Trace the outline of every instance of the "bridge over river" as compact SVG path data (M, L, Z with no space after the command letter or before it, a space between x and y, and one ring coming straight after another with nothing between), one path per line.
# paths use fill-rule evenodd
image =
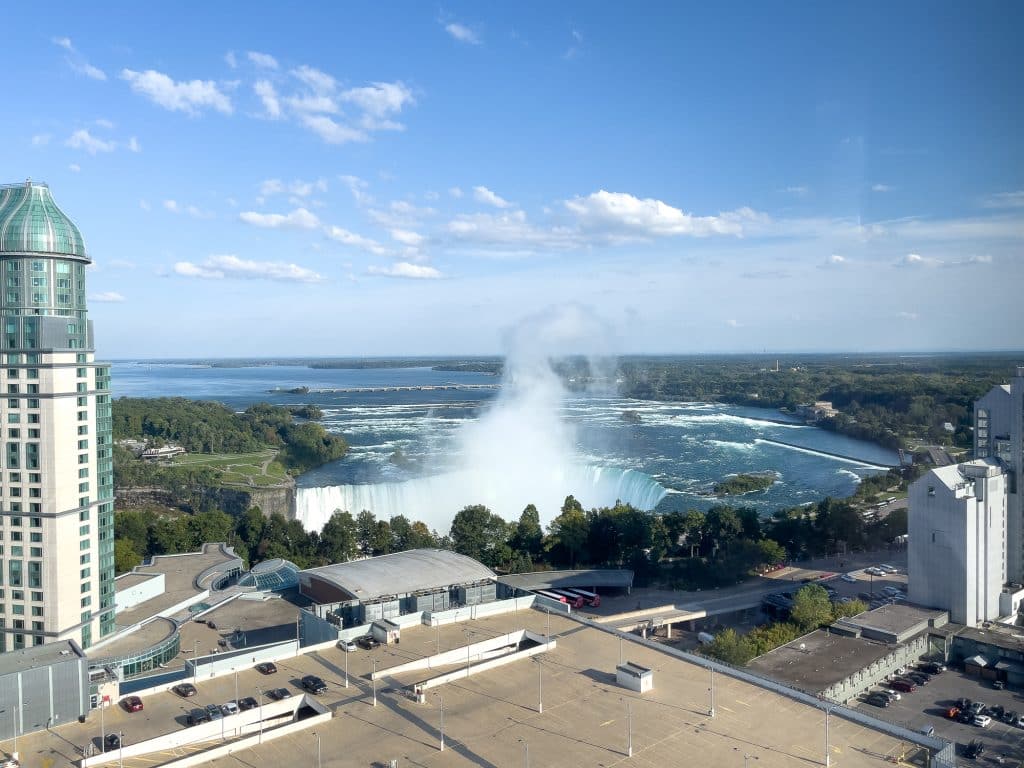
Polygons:
M500 389L501 384L442 384L438 385L388 386L366 387L325 388L311 388L298 391L290 389L278 388L268 391L276 393L315 394L337 394L378 393L424 391L436 391L453 390L466 391L495 390Z

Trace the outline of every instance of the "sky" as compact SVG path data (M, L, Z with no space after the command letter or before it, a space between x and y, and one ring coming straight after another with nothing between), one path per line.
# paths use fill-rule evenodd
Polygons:
M1022 349L1024 266L1024 6L1019 3L443 3L225 3L48 3L45 16L26 3L7 8L4 23L6 118L0 122L0 164L5 182L46 181L60 207L79 225L94 263L87 280L98 355L109 358L495 354L521 318L571 302L588 309L608 331L607 346L620 353L867 351Z

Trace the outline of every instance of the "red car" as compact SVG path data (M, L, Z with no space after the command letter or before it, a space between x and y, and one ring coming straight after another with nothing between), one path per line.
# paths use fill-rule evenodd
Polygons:
M889 687L895 690L909 693L913 692L917 689L917 685L909 680L898 679L890 682Z
M122 705L126 711L131 712L143 711L143 701L137 696L129 696L122 701Z

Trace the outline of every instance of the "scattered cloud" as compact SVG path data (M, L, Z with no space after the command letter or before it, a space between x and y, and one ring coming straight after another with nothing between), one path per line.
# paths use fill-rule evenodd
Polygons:
M334 92L338 82L330 75L307 65L303 65L293 70L290 73L317 94L326 94Z
M991 264L993 260L991 255L986 254L984 255L973 255L968 258L968 263L975 264Z
M291 195L302 197L307 197L316 192L324 193L328 191L328 184L326 180L321 178L314 181L295 180L287 184L278 179L271 179L263 181L260 185L260 196L267 197L286 192Z
M367 215L377 224L386 228L410 229L423 220L433 217L437 213L435 209L428 207L418 207L405 200L397 200L391 202L386 209L375 208L367 210Z
M801 197L806 196L809 192L809 188L805 185L794 185L785 187L783 191L789 194Z
M354 175L339 175L338 178L350 191L356 203L360 205L372 203L373 199L365 190L369 187L368 182Z
M444 25L445 31L453 38L457 41L473 45L481 45L483 41L479 33L467 25L457 22L451 22Z
M569 60L575 59L579 55L583 41L583 34L574 28L571 31L572 42L567 50L563 54L562 59Z
M753 270L741 273L741 277L747 279L787 279L793 276L791 273L785 270Z
M461 199L464 194L462 189L457 186L449 188L448 193L451 197L457 199Z
M732 328L742 328L744 325L735 319L727 319L725 322L726 325Z
M877 183L871 186L871 191L879 193L884 193L892 191L893 187L890 185L881 183Z
M136 264L133 262L125 260L114 259L106 263L110 268L131 270L136 268Z
M214 217L214 213L203 210L194 205L188 204L182 204L173 199L167 199L163 201L164 210L177 214L186 214L194 218L201 219L209 219Z
M442 273L432 266L414 264L407 262L398 262L387 267L371 266L367 270L369 274L387 277L414 279L438 279L442 277Z
M999 209L1018 208L1024 208L1024 190L1016 191L996 193L988 196L982 200L981 206L985 208Z
M397 242L413 248L417 248L422 245L426 238L420 234L410 230L395 228L390 231L391 238Z
M474 199L481 203L502 209L513 207L513 204L499 196L485 186L476 186L473 188L474 194Z
M88 297L90 302L110 303L119 303L125 301L125 297L120 293L111 291L92 294Z
M141 146L138 141L136 137L132 136L129 140L127 144L127 148L133 153L137 153L141 152Z
M343 144L351 142L362 142L368 140L368 136L362 131L342 124L324 115L301 115L300 122L328 144Z
M262 228L275 228L315 229L321 225L317 216L305 208L298 208L287 214L262 213L251 211L239 213L239 219L244 222Z
M115 124L110 120L102 118L97 118L99 119L94 120L94 123L99 126L109 130L114 128Z
M251 63L260 68L277 70L280 67L275 57L269 54L253 51L248 51L247 56Z
M291 282L315 283L324 281L322 276L311 270L292 263L248 260L242 259L235 255L212 255L200 264L187 261L174 263L173 272L180 276L207 279L237 278L242 279L262 279Z
M917 313L908 311L901 311L896 314L901 319L913 321L918 319L919 315Z
M765 223L768 217L749 208L741 208L734 211L720 213L716 216L694 216L659 200L649 198L641 199L627 193L615 193L601 190L585 197L577 197L565 202L565 207L576 216L581 226L585 229L644 237L674 236L683 235L695 236L726 235L742 236L746 223Z
M101 153L112 152L117 147L116 142L110 141L105 141L91 135L87 129L78 129L65 141L65 145L74 149L79 149L84 151L91 155L95 155Z
M36 147L40 146L44 146L48 145L51 139L51 135L45 133L43 134L37 134L32 136L31 141L31 145Z
M224 60L228 66L232 69L236 69L238 65L237 58L233 51L229 51L223 55Z
M261 101L264 109L265 116L276 120L282 116L282 111L280 102L275 88L272 83L266 80L258 80L253 87L254 91Z
M65 49L69 51L75 51L71 41L69 37L56 37L51 40L53 44Z
M375 240L357 234L338 226L330 226L325 229L326 236L331 239L344 245L361 249L377 255L386 255L387 249Z
M120 77L128 82L132 90L146 97L158 105L172 111L181 111L193 117L206 109L213 109L224 114L232 114L233 108L230 98L220 90L220 86L211 80L176 81L166 74L153 70L139 72L123 68Z
M906 268L927 268L939 266L943 263L940 260L932 257L926 257L916 253L908 253L896 262L895 266Z
M81 171L81 167L76 163L71 163L68 167L69 170L74 173L77 173Z
M77 51L68 37L57 37L52 39L53 44L67 51L65 60L72 70L77 73L96 80L103 81L107 79L106 74L100 69L91 64Z
M818 267L825 269L834 269L843 268L850 265L850 261L848 258L838 254L832 254Z

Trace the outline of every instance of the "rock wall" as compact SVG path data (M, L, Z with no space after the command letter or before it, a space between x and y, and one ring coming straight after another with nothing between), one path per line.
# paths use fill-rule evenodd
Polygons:
M259 507L265 517L278 513L290 520L294 518L296 493L294 479L288 478L285 483L272 487L197 487L190 495L194 502L184 502L174 494L162 488L139 488L117 489L115 493L117 508L129 508L153 504L170 507L184 508L188 511L216 508L234 516L239 516L252 507Z

